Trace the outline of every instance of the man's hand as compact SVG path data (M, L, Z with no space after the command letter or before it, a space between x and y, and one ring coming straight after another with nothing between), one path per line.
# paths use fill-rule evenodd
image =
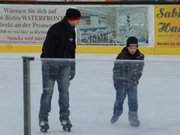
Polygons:
M73 80L75 76L76 72L76 66L74 61L71 65L70 77L69 75L71 81L72 80Z

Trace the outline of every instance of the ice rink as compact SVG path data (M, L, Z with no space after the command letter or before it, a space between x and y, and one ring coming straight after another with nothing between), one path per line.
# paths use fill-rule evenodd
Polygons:
M71 118L73 126L71 133L64 133L60 125L58 112L59 112L58 104L57 100L58 96L57 85L55 88L52 105L52 110L49 118L50 126L49 135L62 135L66 134L79 135L179 135L180 131L180 57L160 56L146 56L144 71L138 87L139 101L139 118L141 121L141 126L138 128L133 128L129 126L127 114L128 113L127 100L124 105L124 113L115 125L110 125L110 120L112 113L115 95L112 78L112 70L115 57L114 55L78 55L77 60L77 69L76 78L71 83L70 92L71 114ZM17 54L0 54L0 92L1 90L0 99L0 135L23 135L23 101L22 64L21 55ZM38 117L40 97L42 90L41 67L41 62L37 55L30 54L37 58L31 64L31 93L32 135L41 135L39 128L38 123ZM22 54L27 56L28 54Z

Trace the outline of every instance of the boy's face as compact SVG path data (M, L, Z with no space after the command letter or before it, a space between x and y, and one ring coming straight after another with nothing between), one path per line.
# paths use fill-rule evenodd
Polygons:
M138 45L136 44L130 44L127 48L130 55L134 55L136 52L138 48Z

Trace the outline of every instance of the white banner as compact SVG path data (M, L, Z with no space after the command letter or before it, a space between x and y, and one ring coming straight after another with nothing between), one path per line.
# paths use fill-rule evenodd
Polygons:
M152 47L154 44L154 7L145 5L105 5L73 5L69 6L65 5L5 5L1 4L0 7L0 44L10 44L17 45L15 44L30 45L38 45L42 44L45 38L48 28L53 24L61 20L65 14L66 10L70 7L74 7L80 10L82 14L81 24L77 27L77 40L78 44L83 45L104 45L117 46L125 44L128 37L131 36L136 36L139 40L140 45L147 47Z
M64 15L67 8L67 7L62 6L58 6L30 5L0 5L0 43L6 43L11 44L9 43L16 44L38 44L43 42L48 29L53 23L57 22L62 19Z

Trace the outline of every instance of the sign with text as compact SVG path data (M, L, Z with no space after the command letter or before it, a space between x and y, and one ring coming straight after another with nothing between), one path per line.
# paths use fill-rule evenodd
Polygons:
M66 8L61 7L60 9L59 6L50 6L30 5L23 6L21 5L15 5L17 6L11 5L0 5L0 43L17 44L38 44L43 42L41 41L44 41L48 28L54 23L62 19L63 16L65 12Z
M173 5L171 6L156 6L155 9L155 36L156 46L159 47L164 47L180 48L180 7L178 4L177 6Z
M152 47L154 44L154 21L153 6L149 5L122 5L124 6L114 5L72 5L68 7L72 7L79 9L82 14L81 24L77 28L77 43L80 45L95 45L114 46L125 45L126 41L129 36L136 36L139 40L140 46L148 47ZM68 6L60 5L5 5L1 4L0 7L0 44L10 44L17 45L21 44L26 45L41 45L45 39L47 31L51 25L61 20L65 14Z

